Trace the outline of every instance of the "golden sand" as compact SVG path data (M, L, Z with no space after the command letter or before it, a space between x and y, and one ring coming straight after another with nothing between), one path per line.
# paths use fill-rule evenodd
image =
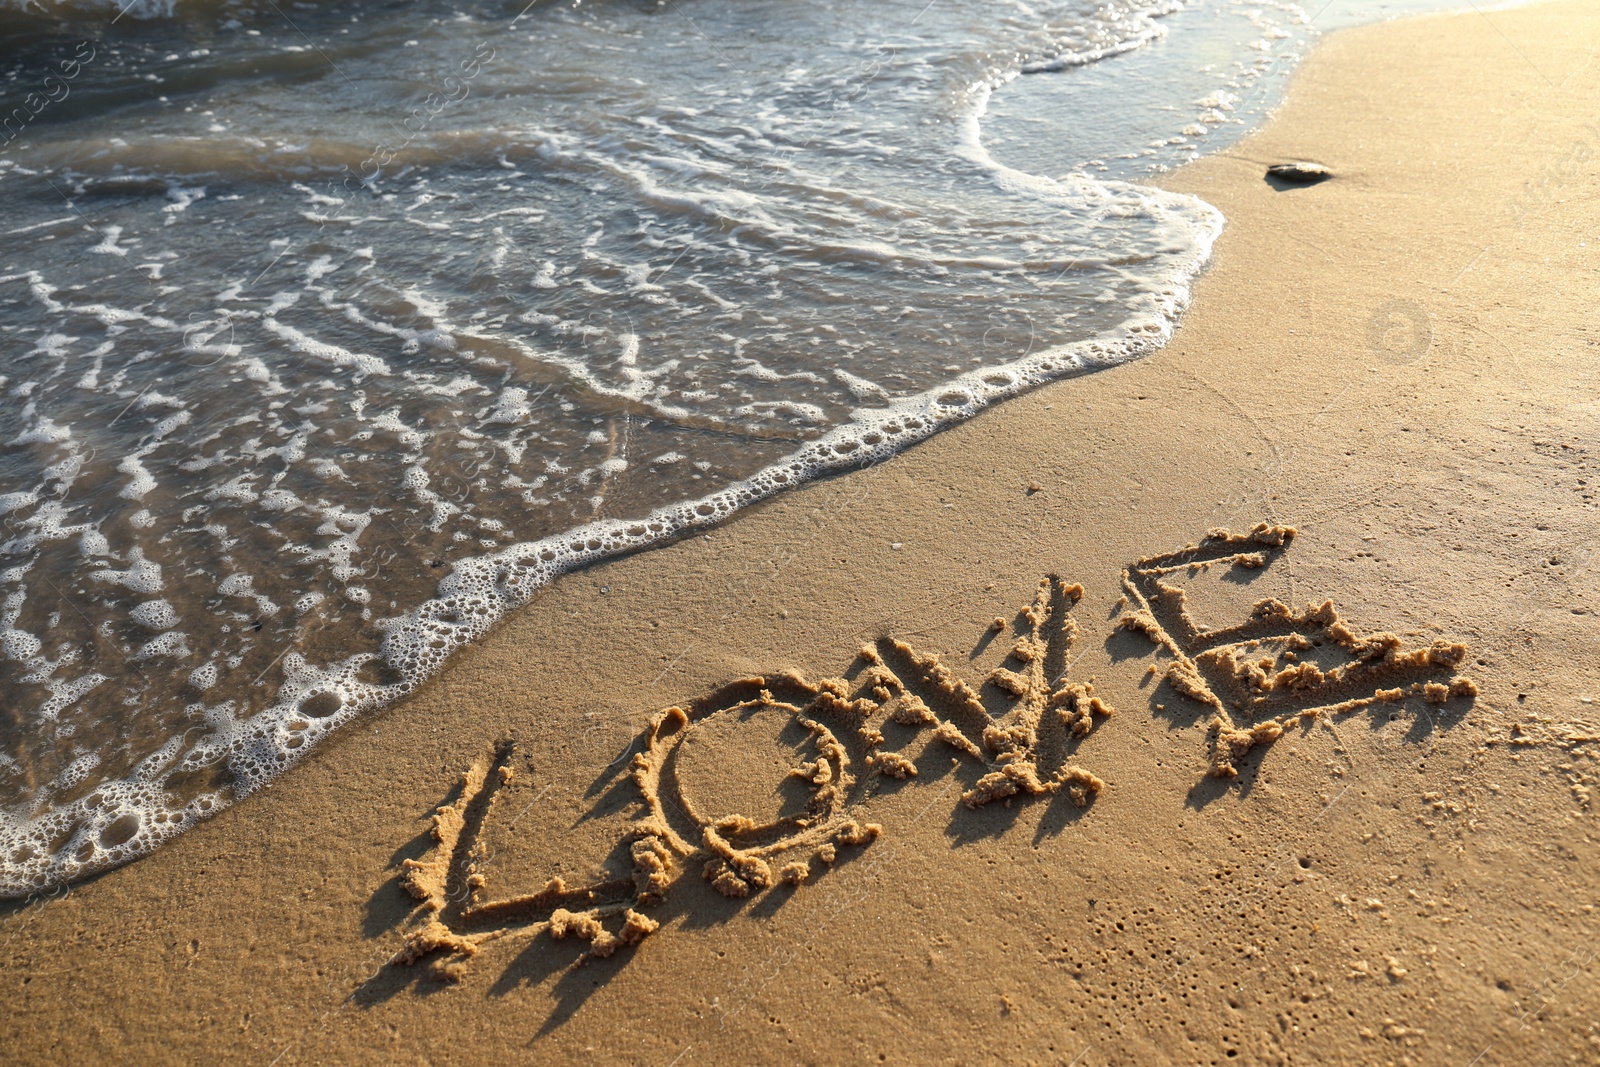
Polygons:
M1590 798L1600 775L1600 639L1595 254L1600 245L1600 8L1567 0L1520 9L1405 21L1332 35L1308 60L1275 120L1237 147L1164 179L1221 207L1230 222L1178 337L1149 360L1039 389L873 468L802 488L697 538L565 577L405 704L332 740L285 779L136 864L0 915L8 960L0 1042L17 1062L480 1063L1589 1063L1600 1054L1600 836ZM1289 188L1264 181L1268 164L1322 163L1334 177Z

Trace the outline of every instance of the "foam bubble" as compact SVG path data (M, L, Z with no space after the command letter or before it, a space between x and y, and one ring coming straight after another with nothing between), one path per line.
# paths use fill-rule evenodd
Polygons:
M128 557L129 567L122 571L107 569L93 572L93 579L125 587L135 592L149 595L160 592L164 588L161 566L146 559L142 548L136 547L131 549Z
M187 685L196 690L202 692L211 688L216 684L218 676L218 669L215 663L207 663L193 670L187 680Z
M187 635L179 631L168 631L144 643L136 652L134 658L141 661L159 657L185 658L190 654L187 644Z
M161 631L170 629L179 622L178 614L164 598L139 604L130 611L130 616L134 622L150 630Z
M42 644L39 638L26 631L7 628L0 631L0 651L11 659L22 662L30 661L41 651Z

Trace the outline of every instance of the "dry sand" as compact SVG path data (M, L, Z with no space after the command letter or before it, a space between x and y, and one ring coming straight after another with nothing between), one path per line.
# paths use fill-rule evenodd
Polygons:
M1261 134L1164 182L1218 204L1230 220L1172 346L1140 364L1069 380L1005 405L871 470L816 484L756 509L708 535L564 578L404 706L347 731L283 781L141 862L2 916L0 1057L13 1062L498 1062L1593 1063L1600 1056L1600 894L1591 789L1600 771L1596 251L1600 249L1600 12L1590 0L1426 19L1343 32L1324 42L1298 75L1288 103ZM1300 608L1332 599L1351 632L1323 617L1286 622L1322 645L1273 651L1270 675L1312 661L1322 671L1393 630L1407 649L1458 641L1467 647L1269 692L1245 679L1225 696L1222 742L1239 774L1212 778L1217 711L1162 680L1177 659L1121 622L1124 568L1222 527L1294 525L1295 539L1260 558L1165 572L1192 621L1235 626L1266 596ZM434 890L446 945L463 932L505 934L410 966L385 964L421 925L407 883ZM1269 163L1310 159L1337 177L1280 192L1262 180ZM439 819L482 884L430 863L435 808L457 803ZM1156 603L1157 635L1188 657L1205 639ZM1307 716L1297 710L1399 686L1395 698ZM694 704L733 677L765 673L772 700L753 687ZM619 910L596 924L577 889L595 885ZM1278 723L1238 757L1226 746L1251 724ZM1411 685L1474 680L1476 699ZM984 739L982 715L1023 709ZM477 762L482 790L460 795L461 774ZM928 669L935 653L972 696ZM1059 574L1031 623L1041 575Z

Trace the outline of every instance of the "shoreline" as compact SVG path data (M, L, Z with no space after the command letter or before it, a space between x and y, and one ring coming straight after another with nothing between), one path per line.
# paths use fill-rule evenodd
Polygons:
M29 855L29 860L0 868L0 899L25 899L140 859L216 812L269 786L309 755L326 736L357 719L381 713L445 667L456 650L482 637L551 581L574 570L680 539L813 478L842 474L884 460L983 409L1039 386L1142 357L1169 341L1196 278L1207 264L1223 219L1201 200L1143 196L1145 210L1194 231L1187 254L1171 266L1165 295L1152 294L1120 323L1090 338L1053 344L1004 363L966 372L882 407L863 408L800 447L718 490L622 518L594 518L559 532L454 561L454 571L422 601L383 620L381 645L342 646L332 659L306 664L297 649L283 649L289 669L274 695L229 725L230 733L205 734L160 771L133 770L126 783L115 774L78 790L77 800L39 805L31 816L0 827L0 854ZM987 101L963 119L955 155L969 157L1008 185L1031 186L1036 178L995 158L985 145L980 125ZM223 763L228 784L202 792L166 789L168 779L187 777L197 756L208 766ZM609 390L578 363L555 361L578 381L618 402L631 402L627 393ZM457 329L458 338L517 349L520 345ZM126 838L128 825L137 824L140 833L116 847L94 849L95 840ZM1118 50L1139 52L1160 32L1125 42ZM1251 92L1261 89L1258 70L1234 88ZM364 676L375 661L389 681L370 681ZM150 748L150 758L179 737L173 733ZM1092 185L1130 181L1103 175L1085 180ZM660 414L689 418L687 409L661 409ZM1078 183L1071 174L1061 179L1064 189ZM1094 58L1073 53L1075 63ZM1047 97L1033 107L1052 106Z
M1588 803L1597 665L1592 433L1599 410L1583 281L1599 239L1592 143L1600 14L1562 0L1494 14L1434 16L1339 32L1320 41L1264 129L1153 183L1213 203L1230 219L1173 342L1146 359L1036 388L867 470L818 481L754 507L708 534L564 575L402 704L343 730L289 776L134 864L3 914L0 931L15 960L5 1036L19 1055L304 1062L596 1057L653 1064L739 1058L1190 1062L1237 1052L1243 1062L1459 1062L1585 1054L1600 972L1584 946L1597 925ZM427 855L429 816L500 737L517 737L523 837L491 837L495 869L531 891L551 872L575 884L603 873L632 799L619 772L649 714L743 675L793 668L810 680L844 673L863 642L892 638L932 651L975 684L1009 644L981 636L1053 571L1083 587L1070 672L1113 706L1071 753L1105 788L1083 809L1064 796L970 809L958 799L977 780L936 753L866 805L883 834L800 887L725 899L689 870L643 945L582 964L578 939L485 943L453 985L386 965L414 903L399 885L400 861ZM1118 628L1116 603L1130 562L1265 520L1299 528L1291 550L1253 576L1189 575L1202 619L1225 625L1262 597L1335 605L1356 629L1465 642L1477 701L1439 705L1415 698L1346 717L1319 717L1244 756L1238 779L1206 777L1205 710L1150 678L1154 649ZM772 738L735 735L683 757L703 794L760 804L746 779L772 764ZM1335 180L1281 193L1262 182L1264 164L1298 157L1328 164Z
M1005 363L948 377L882 407L859 405L783 456L766 455L754 472L746 462L713 478L714 491L690 481L621 509L621 517L571 514L572 525L540 537L544 522L518 536L486 538L464 558L411 551L400 541L385 544L383 527L419 543L440 525L379 498L377 543L360 550L374 569L407 554L424 580L409 586L388 575L402 590L361 633L325 639L316 653L308 627L325 620L321 590L288 583L273 595L313 620L293 636L278 632L254 647L258 663L248 664L220 633L232 632L235 619L204 640L214 662L180 686L187 691L139 705L123 719L124 750L144 762L110 759L82 776L52 761L51 745L22 743L26 795L12 797L16 814L0 818L0 898L26 897L137 860L224 807L269 785L314 750L329 733L398 701L556 576L590 564L670 541L723 521L742 508L807 480L877 462L999 400L1049 381L1148 353L1167 339L1221 224L1220 215L1188 198L1139 189L1120 196L1123 209L1143 208L1173 228L1174 255L1155 254L1163 273L1087 339L1034 346ZM574 388L622 407L623 453L577 473L580 485L598 469L602 481L594 501L625 489L605 468L626 469L631 415L705 428L690 409L652 400L644 381L608 385L585 363L441 320L438 329L470 351L481 345L514 362L525 360L568 376ZM94 708L113 706L145 669L89 676L100 691L69 709L60 735L78 737L85 760L102 757L78 730L95 719ZM975 117L967 115L949 152L1010 183L1031 177L1011 172L981 151ZM1073 178L1036 199L1051 208L1120 199L1106 184ZM126 144L107 157L89 140L68 139L41 152L35 162L94 154L96 172L122 170ZM197 694L230 710L198 728L190 711L171 718ZM1037 279L1083 262L1064 251L1059 258L1011 265ZM180 617L194 615L196 583L184 581L171 590ZM308 343L306 336L272 319L271 342ZM34 580L65 586L70 570L45 567ZM317 230L339 219L351 200L342 194L338 211L317 216ZM666 477L653 466L628 481L647 486ZM208 140L204 151L235 154ZM143 155L153 146L140 140L132 150ZM373 595L364 585L350 591L353 597ZM213 575L219 587L235 578Z

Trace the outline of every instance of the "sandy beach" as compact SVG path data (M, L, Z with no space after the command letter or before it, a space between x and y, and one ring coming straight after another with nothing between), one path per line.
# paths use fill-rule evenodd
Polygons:
M1600 775L1600 549L1596 281L1600 279L1600 10L1582 0L1427 17L1337 32L1318 45L1265 129L1156 183L1205 198L1229 220L1174 342L1148 359L1036 389L883 463L782 494L707 534L562 577L411 699L337 735L281 781L134 864L0 913L6 1007L0 1028L6 1062L607 1063L1588 1063L1600 1058L1600 854L1591 791ZM1266 166L1298 159L1326 165L1333 179L1305 186L1264 181Z

